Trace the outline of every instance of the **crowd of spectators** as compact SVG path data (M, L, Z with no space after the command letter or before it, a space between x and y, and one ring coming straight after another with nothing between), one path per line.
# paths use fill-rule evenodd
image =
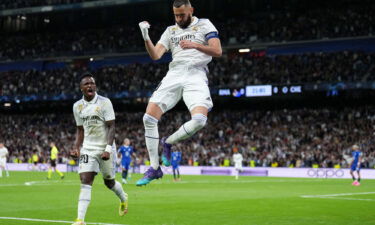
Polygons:
M295 109L271 110L273 111L262 110L251 111L245 110L232 110L214 111L209 115L208 125L200 132L188 140L178 144L174 147L182 151L182 165L191 165L224 166L226 161L230 160L234 149L238 149L244 156L244 166L251 165L261 167L273 166L284 167L308 167L317 166L325 168L331 168L335 166L348 167L351 161L351 145L356 144L360 145L363 153L363 166L367 168L375 168L375 145L374 141L375 119L375 106L354 108ZM8 115L0 117L0 137L10 151L10 162L19 160L23 162L27 162L33 150L37 150L41 156L42 161L47 160L49 152L49 142L55 141L61 153L60 161L65 162L69 159L68 152L73 144L75 136L75 124L72 114L58 114ZM137 158L136 162L140 164L147 164L148 156L144 140L144 130L142 122L143 112L117 112L116 117L116 140L118 147L125 137L130 138L136 150ZM189 119L190 115L186 112L170 112L163 117L159 124L160 136L162 137L172 133L182 124Z
M38 94L76 94L80 93L79 88L79 78L86 69L77 69L67 68L65 69L61 69L44 71L30 70L24 72L20 71L4 72L0 73L1 80L0 85L0 93L6 96ZM135 64L123 65L112 67L105 67L93 72L99 90L103 93L110 93L124 91L131 91L152 90L161 80L166 73L168 66L167 64L158 64L150 63L148 64Z
M295 54L289 55L267 55L263 57L253 57L250 55L221 58L213 60L209 65L210 70L209 77L209 81L215 86L223 87L227 86L234 87L243 86L251 84L276 84L280 83L284 84L297 83L345 82L367 81L371 81L375 79L375 54L371 53L345 51L341 52L325 53L320 52L316 53Z
M358 7L321 9L309 11L290 11L272 12L253 14L249 13L247 17L219 18L210 18L219 31L223 46L243 44L271 42L283 42L348 37L373 36L375 31L374 4ZM54 57L64 55L81 55L130 52L145 51L143 41L137 23L135 22L110 27L75 31L62 30L58 32L22 33L7 35L3 37L0 46L0 60L11 60L37 58ZM173 21L166 22L152 22L150 32L153 42L157 41L167 25L173 24Z
M307 11L286 11L274 13L266 13L259 17L252 16L252 15L239 21L235 19L230 19L224 23L219 23L217 25L225 44L242 44L256 42L282 42L308 40L323 39L343 37L352 37L373 35L375 31L374 22L375 18L372 12L374 6L370 5L369 7L351 8L332 8Z
M215 59L209 65L208 79L210 87L229 87L236 88L254 84L278 84L301 83L337 82L346 81L375 81L375 57L374 53L352 52L337 52L335 53L314 53L295 55L252 57L248 55L242 55L231 57L223 57L219 59ZM40 71L36 70L1 72L0 93L6 96L38 94L79 94L78 79L85 69L71 67L63 69ZM165 75L168 69L168 63L149 63L141 64L132 64L104 67L93 72L101 93L129 91L153 90Z
M96 1L94 0L2 0L0 3L0 10L9 9L22 8L38 6L55 5L64 4L68 4L84 2L91 1Z

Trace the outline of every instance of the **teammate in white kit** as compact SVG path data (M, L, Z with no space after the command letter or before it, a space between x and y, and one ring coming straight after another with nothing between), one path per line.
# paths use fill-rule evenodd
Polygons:
M73 225L80 225L85 224L84 220L87 209L91 199L91 191L93 182L95 177L99 171L102 173L105 185L117 195L120 200L119 215L122 216L126 214L128 210L128 196L124 191L121 184L115 180L116 147L114 143L115 129L115 116L112 104L110 100L97 94L95 80L91 74L87 73L80 78L80 88L83 94L83 98L75 103L73 107L73 112L77 127L76 138L71 155L79 158L79 171L81 183L81 189L79 197L78 210L78 217Z
M213 107L206 74L208 72L207 65L212 59L212 57L220 57L222 53L221 45L217 30L211 22L207 19L200 19L192 16L194 10L188 0L175 0L173 4L173 11L176 24L168 27L165 31L156 45L151 41L148 32L150 25L148 22L144 21L139 24L147 51L153 60L157 60L161 58L165 52L171 51L173 60L169 65L169 70L150 99L143 120L145 128L145 139L150 158L151 166L146 172L144 177L136 183L139 186L146 185L152 180L161 178L163 174L159 165L159 160L158 147L159 143L158 122L163 114L175 106L182 98L190 112L192 117L191 120L182 125L178 130L167 138L162 138L161 141L163 148L162 160L165 166L170 166L171 149L172 145L182 140L189 138L206 125L208 111Z
M242 166L243 158L242 154L239 153L237 149L234 149L234 153L232 157L234 163L235 171L236 169L235 175L235 179L238 179L239 177L239 173L243 170Z
M8 176L9 178L9 173L7 169L6 162L7 155L9 154L8 150L4 145L3 143L0 143L0 177L4 176L2 175L2 171L5 170L7 178Z

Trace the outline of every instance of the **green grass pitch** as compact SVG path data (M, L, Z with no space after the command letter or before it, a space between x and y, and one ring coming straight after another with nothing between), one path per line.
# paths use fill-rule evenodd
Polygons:
M169 225L220 225L224 224L243 225L370 225L375 225L375 180L363 180L362 185L358 187L352 186L350 179L313 179L291 178L242 177L238 180L228 176L182 176L182 181L173 183L171 175L165 175L163 179L155 181L145 187L135 187L135 181L140 178L141 174L133 174L129 184L124 185L124 189L129 195L129 213L123 217L118 217L118 201L116 196L104 186L101 175L97 176L93 187L92 198L86 217L86 222L96 223L140 225L152 224ZM0 225L22 225L65 224L57 221L73 221L76 217L77 203L80 187L77 173L68 173L63 181L55 173L52 180L46 181L46 172L11 172L11 176L0 178ZM26 218L31 218L56 221L52 222L11 220L3 217ZM117 180L120 180L120 174L117 174ZM309 199L301 197L308 195Z

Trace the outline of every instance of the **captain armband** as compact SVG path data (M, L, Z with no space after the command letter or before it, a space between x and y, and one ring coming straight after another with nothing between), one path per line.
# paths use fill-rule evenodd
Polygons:
M214 31L215 32L210 32L205 35L205 37L206 41L207 41L212 38L219 38L218 32Z

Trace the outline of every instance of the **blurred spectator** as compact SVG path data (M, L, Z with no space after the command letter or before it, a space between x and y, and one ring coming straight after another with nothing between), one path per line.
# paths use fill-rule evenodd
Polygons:
M238 56L230 58L222 58L213 60L209 65L210 72L208 75L209 85L213 87L235 88L242 87L253 84L275 84L306 83L334 82L349 81L370 81L375 80L375 53L351 52L337 52L335 53L314 53L297 55L269 56L254 58L249 55ZM67 68L65 69L42 71L31 70L24 72L18 71L4 72L0 72L1 83L0 84L0 93L5 96L39 94L63 94L74 93L79 94L79 90L76 81L85 69L77 69ZM166 74L168 66L168 63L147 63L145 64L132 64L104 67L93 72L98 83L101 84L99 88L102 93L128 91L153 90Z
M0 10L8 9L21 8L31 7L38 6L52 5L67 4L78 3L83 2L94 1L96 0L1 0L0 5Z
M212 112L209 117L209 121L205 131L198 134L187 141L178 144L178 149L183 151L181 165L208 165L217 166L224 165L226 160L230 159L234 146L243 156L245 166L250 166L253 160L255 166L265 167L274 165L280 167L311 167L315 165L328 168L336 167L348 167L350 160L350 145L359 144L364 155L363 168L373 168L375 164L375 145L374 141L375 119L375 107L359 107L359 108L278 110L274 111L226 111ZM34 149L41 149L41 154L47 158L49 140L59 140L55 143L60 149L62 158L68 158L68 153L74 141L75 126L72 114L51 114L39 115L9 115L0 117L0 123L2 127L0 134L10 153L10 162L16 159L26 162ZM137 150L137 160L144 164L148 158L144 141L142 120L143 112L135 113L119 113L116 117L116 140L120 143L124 137L129 137ZM161 136L170 133L184 121L188 120L189 114L178 112L165 114L160 123Z
M345 52L323 53L310 53L290 55L269 55L262 57L251 57L251 55L237 56L229 58L221 58L213 60L213 62L209 64L210 72L208 77L211 85L222 87L241 87L251 84L273 84L310 83L352 81L367 81L375 79L375 53L369 53L357 52L343 51Z
M219 31L221 41L224 46L243 44L271 42L284 42L306 40L313 40L348 37L369 36L375 35L375 16L374 11L375 3L370 1L359 5L354 4L349 7L336 7L308 10L299 10L293 11L287 10L276 12L260 12L256 14L249 13L245 16L220 19L211 18ZM2 37L0 44L0 57L4 60L29 59L33 58L54 57L65 55L82 55L112 53L132 52L145 51L144 44L139 31L138 24L134 22L100 29L82 29L75 31L46 32L23 34L10 34ZM173 21L160 23L154 21L150 34L152 40L157 41L167 25L173 24ZM60 0L55 2L68 2L68 0ZM9 0L10 3L22 1ZM25 0L21 2L30 2Z

